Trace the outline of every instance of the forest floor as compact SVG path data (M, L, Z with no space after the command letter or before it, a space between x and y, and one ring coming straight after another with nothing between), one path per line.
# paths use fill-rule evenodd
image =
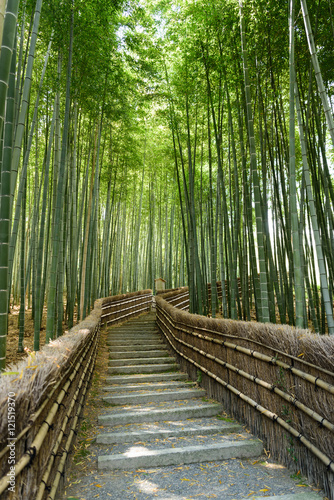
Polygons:
M25 329L23 345L25 351L21 352L18 352L19 333L19 312L20 306L13 306L8 317L8 328L7 345L6 366L17 364L20 361L28 356L28 353L34 351L34 324L32 316L32 311L30 308L25 310ZM40 349L45 345L45 335L47 311L46 307L44 307L40 335ZM68 333L67 326L63 321L63 333Z

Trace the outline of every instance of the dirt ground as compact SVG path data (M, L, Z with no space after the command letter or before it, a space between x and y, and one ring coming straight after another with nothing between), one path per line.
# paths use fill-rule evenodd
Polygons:
M26 309L25 314L25 330L23 346L24 346L24 352L18 352L19 330L19 306L14 306L11 311L8 317L8 325L7 348L6 367L17 363L28 356L28 353L34 350L34 325L32 317L32 309ZM42 348L45 344L46 319L47 313L46 307L44 307L40 335L40 348ZM64 333L67 333L67 325L63 322L63 329Z

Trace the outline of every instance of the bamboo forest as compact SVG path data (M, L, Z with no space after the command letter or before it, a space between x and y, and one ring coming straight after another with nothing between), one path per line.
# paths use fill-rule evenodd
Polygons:
M326 335L334 335L333 305L334 293L334 64L334 0L49 0L0 0L0 174L0 370L6 365L8 321L16 310L16 351L25 350L25 321L33 319L33 347L36 351L89 314L96 298L154 288L156 278L164 278L167 289L189 286L191 313L236 320L285 323ZM218 294L218 283L225 292Z

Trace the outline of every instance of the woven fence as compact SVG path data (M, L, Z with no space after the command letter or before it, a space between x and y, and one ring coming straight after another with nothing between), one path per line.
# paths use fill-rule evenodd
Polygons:
M6 500L50 500L55 498L64 486L68 459L74 444L78 427L94 368L97 353L101 323L123 321L150 309L153 293L149 290L97 300L91 314L67 334L50 343L40 351L31 355L24 361L2 373L0 381L0 498Z
M156 297L157 317L158 325L182 367L193 380L201 380L201 384L207 391L209 396L223 403L227 412L247 425L253 433L263 440L265 449L276 459L296 472L300 470L310 480L324 489L329 499L334 500L334 376L333 370L334 354L334 341L333 337L313 335L307 330L301 330L288 326L229 320L219 320L191 314L173 306L172 298L181 300L182 291L177 290L167 294L168 303L163 295Z

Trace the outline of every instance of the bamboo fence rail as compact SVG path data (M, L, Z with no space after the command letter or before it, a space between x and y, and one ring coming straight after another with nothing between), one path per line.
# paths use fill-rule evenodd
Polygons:
M65 335L52 342L41 350L1 375L0 394L0 498L6 500L53 500L63 488L68 460L75 440L78 427L94 368L98 348L100 325L123 321L150 309L152 302L152 291L147 290L97 300L93 311L87 318L73 328ZM15 401L15 438L9 431L12 417L9 408L9 399ZM10 463L14 457L14 466Z
M327 336L314 335L305 330L295 329L289 326L227 320L217 320L187 313L173 306L183 293L179 289L156 298L157 322L174 354L193 380L201 380L210 397L223 401L226 411L236 418L246 423L252 431L264 441L265 448L278 460L296 471L300 470L311 480L324 489L329 499L334 500L334 374L332 370L334 358L334 340Z
M104 324L116 323L130 319L132 317L150 309L152 304L152 290L144 290L139 292L134 292L126 294L110 297L104 300L102 307L101 323Z

